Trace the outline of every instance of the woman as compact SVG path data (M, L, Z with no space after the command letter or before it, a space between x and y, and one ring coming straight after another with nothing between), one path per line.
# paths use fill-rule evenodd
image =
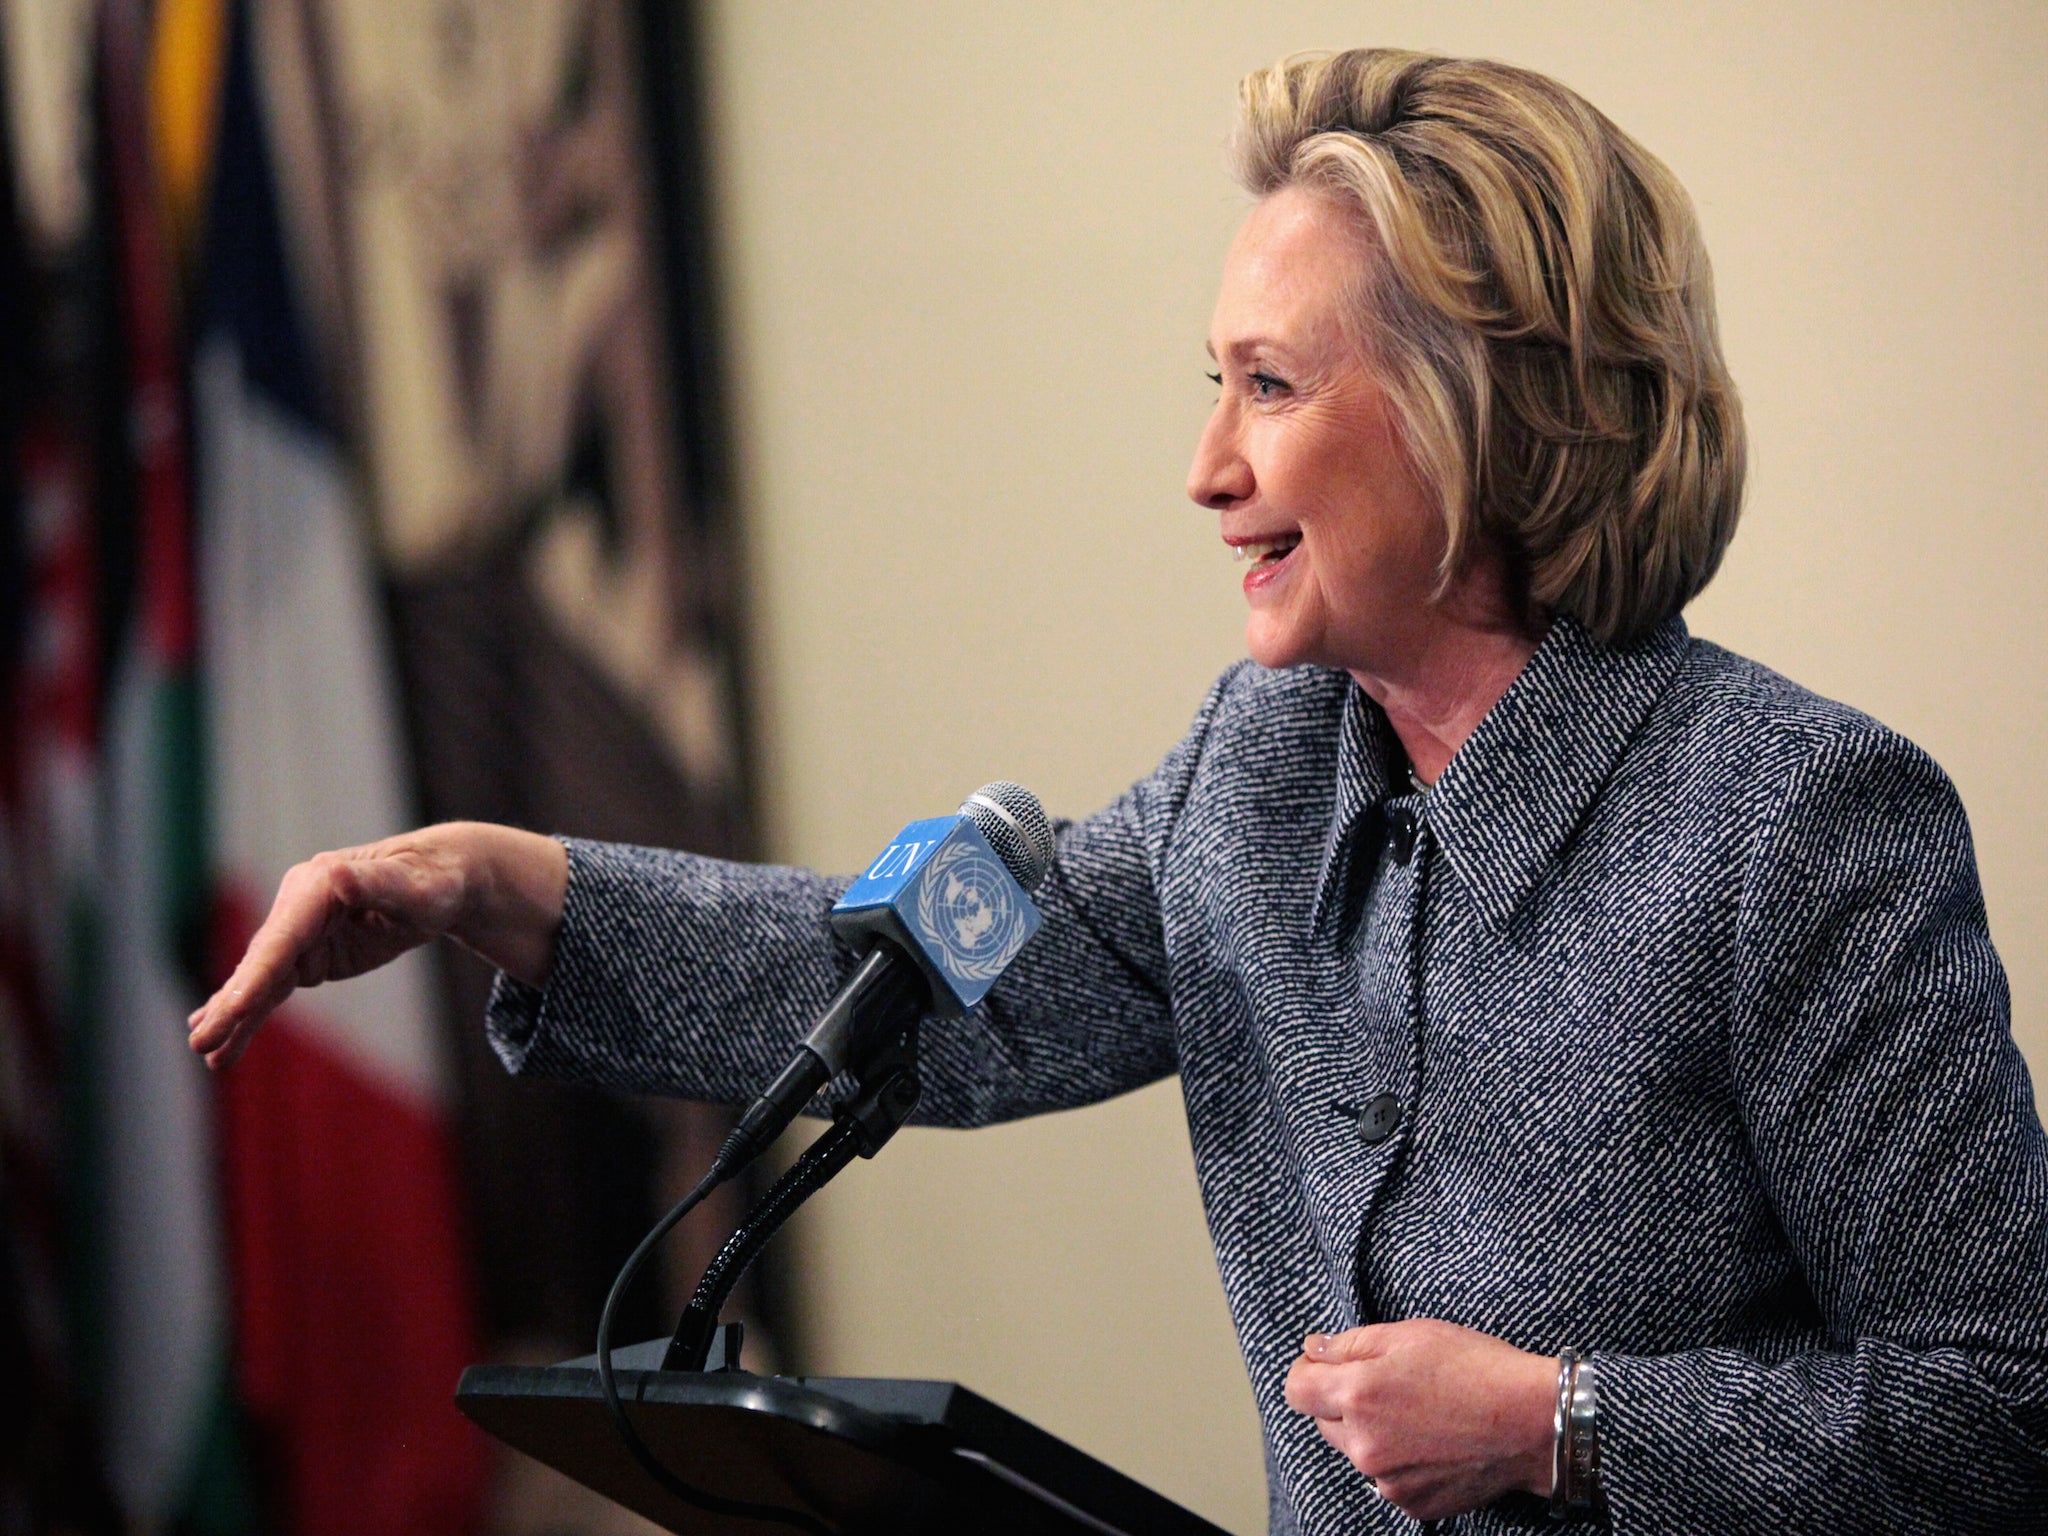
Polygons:
M964 1125L1088 1102L1179 1073L1206 1209L1266 1433L1276 1531L1401 1530L1411 1515L1481 1532L1541 1522L1545 1505L1635 1531L2038 1528L2048 1486L2048 1150L2010 1027L1961 807L1937 767L1883 727L1687 635L1678 613L1713 573L1736 519L1743 462L1740 417L1717 347L1706 262L1685 197L1660 164L1554 81L1497 65L1364 51L1287 61L1246 81L1236 153L1253 206L1229 254L1211 333L1219 393L1188 486L1245 560L1250 660L1223 676L1163 766L1097 817L1061 826L1042 930L978 1014L925 1035L926 1113ZM193 1046L224 1065L292 987L355 973L437 933L472 946L504 971L488 1023L510 1067L734 1101L771 1077L839 972L824 914L840 885L813 875L456 824L317 859L293 871L237 974L194 1018Z

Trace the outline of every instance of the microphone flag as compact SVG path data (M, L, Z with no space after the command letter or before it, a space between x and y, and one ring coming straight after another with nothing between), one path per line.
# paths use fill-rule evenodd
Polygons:
M909 823L848 889L831 911L834 931L857 948L871 948L877 936L890 939L914 960L930 984L935 1012L957 1018L978 1003L1041 924L1041 913L973 821L959 814Z

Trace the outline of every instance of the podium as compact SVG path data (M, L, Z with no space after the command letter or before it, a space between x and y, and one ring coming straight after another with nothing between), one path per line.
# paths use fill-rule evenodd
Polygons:
M721 1498L793 1510L844 1536L1226 1536L1219 1528L964 1387L939 1381L758 1376L742 1370L668 1371L658 1369L668 1341L658 1340L615 1351L616 1379L634 1425L661 1462L686 1484ZM509 1444L680 1536L765 1536L790 1526L705 1512L668 1493L627 1453L606 1413L593 1356L549 1367L474 1366L462 1376L456 1402L474 1422Z

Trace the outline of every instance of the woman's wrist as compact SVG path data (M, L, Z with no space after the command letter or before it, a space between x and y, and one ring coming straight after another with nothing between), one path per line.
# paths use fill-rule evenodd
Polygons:
M565 905L568 868L566 848L554 838L494 823L448 823L430 830L444 841L461 874L462 892L449 936L516 980L537 988L546 984Z

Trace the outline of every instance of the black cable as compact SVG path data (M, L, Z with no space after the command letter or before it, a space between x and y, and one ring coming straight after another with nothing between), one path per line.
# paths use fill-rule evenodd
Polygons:
M611 1357L611 1332L618 1304L644 1262L663 1238L730 1173L729 1165L722 1156L701 1181L646 1235L619 1271L601 1312L596 1342L596 1363L602 1395L617 1432L635 1460L659 1486L686 1504L713 1514L777 1524L805 1532L810 1536L835 1536L831 1529L810 1515L781 1507L730 1499L687 1485L661 1464L631 1424L618 1390Z

